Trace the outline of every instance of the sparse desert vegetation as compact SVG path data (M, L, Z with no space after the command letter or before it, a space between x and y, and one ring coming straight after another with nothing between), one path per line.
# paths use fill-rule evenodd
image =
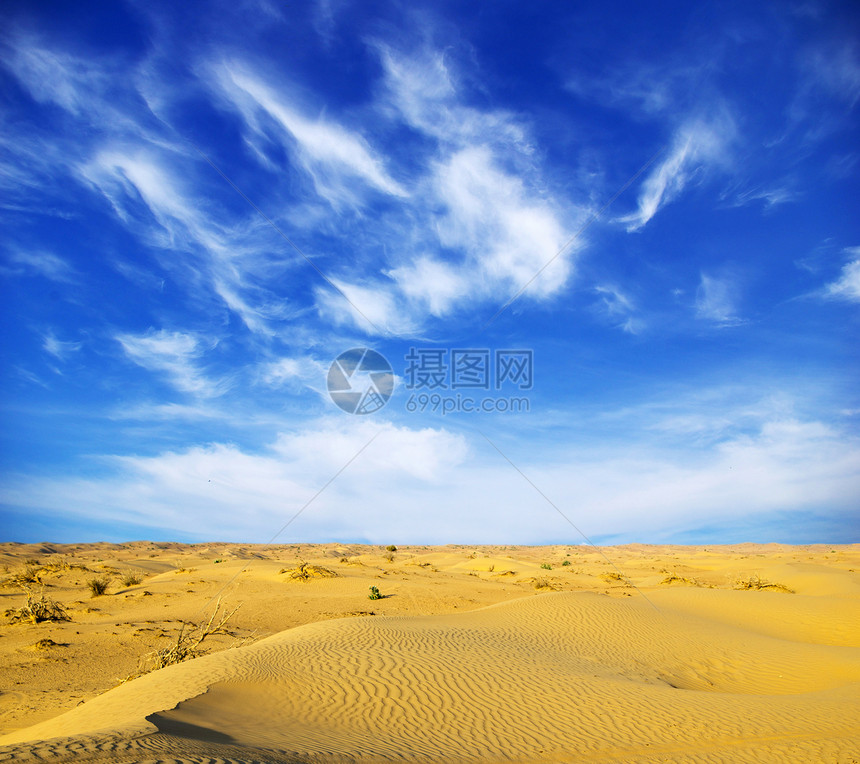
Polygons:
M42 590L37 598L32 590L27 587L25 604L18 608L6 612L12 623L25 622L35 624L46 622L57 622L70 620L66 608L58 602L45 596Z
M111 578L105 575L88 579L86 583L92 597L97 597L106 594L111 582Z
M158 547L142 543L98 548L98 554L77 548L65 566L53 555L25 555L43 562L26 564L24 551L13 547L0 560L6 566L3 638L0 642L0 686L16 688L25 702L13 702L9 694L0 694L0 712L22 728L32 713L61 712L56 690L85 700L116 685L120 677L145 677L160 667L183 664L197 656L212 656L255 637L289 636L293 627L316 622L375 616L379 635L415 622L402 616L446 616L432 624L430 645L450 629L467 643L474 625L484 637L484 611L497 620L506 607L540 629L554 629L552 618L542 627L528 612L555 616L571 606L577 614L575 638L563 649L576 651L591 638L597 644L608 635L598 625L614 614L662 622L626 581L634 582L661 612L675 613L674 626L702 618L719 625L704 631L718 642L724 633L751 645L762 639L761 630L785 635L786 644L850 643L851 632L838 626L838 607L830 625L818 622L822 615L791 617L815 600L814 577L832 576L823 586L844 586L860 567L860 552L822 553L749 547L735 551L638 548L583 549L565 566L564 548L401 547L396 554L399 565L384 564L385 546L293 545L272 546L222 545ZM703 656L695 673L682 675L647 652L652 649L668 651L674 661L702 638L673 643L674 630L662 634L667 645L642 643L626 633L609 657L618 661L632 639L635 644L627 671L639 693L653 686L634 679L653 669L655 683L714 692L711 681L727 699L735 690L731 672L715 671ZM213 614L211 600L226 583L239 587L244 607L231 618L222 606ZM106 595L90 600L87 581L91 577L113 581ZM779 672L766 678L774 695L782 693ZM13 575L43 583L29 583L30 593L10 582ZM792 588L805 595L797 598L766 594ZM600 671L581 675L578 681L601 683ZM233 571L212 564L214 559L240 562ZM350 633L362 634L363 624L353 622ZM366 597L373 600L373 610L358 604ZM785 679L792 693L798 679ZM139 577L146 588L133 583L128 576ZM671 588L690 587L689 595ZM567 629L556 636L563 645ZM674 610L676 601L690 610ZM603 555L618 565L613 570ZM492 649L504 649L504 639ZM173 575L178 566L186 575ZM764 652L756 660L770 660Z
M759 591L763 590L776 591L787 593L796 593L789 587L779 583L770 582L762 579L760 575L757 573L745 578L740 578L735 581L733 588L737 590L754 590Z
M124 587L129 587L138 585L142 582L143 578L140 574L133 572L127 572L122 575L121 582Z
M665 571L667 574L665 578L661 581L661 585L679 585L697 587L701 587L705 585L697 579L682 576L673 572L672 573Z
M195 624L183 624L173 642L168 646L155 651L146 657L141 673L145 673L189 660L197 657L202 654L202 645L207 638L217 634L229 634L226 627L228 623L240 608L241 604L230 610L223 608L220 598L215 604L213 611L205 623Z
M630 585L626 577L617 571L604 572L600 577L609 584L621 584L626 586Z
M320 578L333 578L338 576L336 572L324 567L310 564L306 562L301 562L295 569L283 569L279 572L282 574L287 573L289 579L295 581L307 581Z

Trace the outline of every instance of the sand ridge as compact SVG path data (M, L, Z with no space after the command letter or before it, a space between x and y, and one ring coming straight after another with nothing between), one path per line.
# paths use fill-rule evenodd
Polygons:
M860 747L856 724L860 711L860 600L852 594L857 548L792 551L757 559L757 567L793 575L798 594L698 586L647 586L674 554L674 570L704 578L722 570L726 553L699 556L700 550L626 550L625 568L650 601L600 577L604 567L595 559L561 567L565 550L461 550L405 554L386 569L410 566L429 578L419 583L404 576L400 596L361 606L382 609L401 599L396 613L319 620L281 631L247 646L218 652L135 679L59 716L0 737L0 757L128 761L199 760L209 757L240 761L522 761L850 761ZM462 612L412 615L434 578L447 577L478 592L490 584L517 587L518 595ZM284 575L265 569L274 586L304 587L300 596L334 602L339 587L350 587L374 565L374 556L366 553L363 560L328 562L340 576L301 584L283 582ZM501 577L509 563L524 580L540 572L560 586L592 573L592 590L548 591ZM816 582L828 594L815 594Z

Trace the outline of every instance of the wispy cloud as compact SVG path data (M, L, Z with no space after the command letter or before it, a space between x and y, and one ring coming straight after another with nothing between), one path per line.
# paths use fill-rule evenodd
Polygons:
M773 185L742 190L733 194L729 203L733 206L741 206L755 202L761 202L768 211L787 203L797 202L801 195L795 188L784 185Z
M299 385L317 388L325 378L327 370L318 360L309 356L300 356L298 357L284 357L261 364L259 372L261 382L267 386L274 388Z
M676 132L666 156L648 176L643 183L639 196L637 212L619 218L619 222L626 223L628 232L639 230L653 218L660 208L676 199L687 185L707 169L724 165L729 161L730 147L735 131L734 122L726 111L717 117L709 120L695 120L685 125Z
M141 335L119 334L115 337L131 361L150 371L160 373L165 377L167 382L180 391L203 397L211 397L221 395L229 388L225 380L216 381L207 377L199 362L207 349L211 349L214 343L210 342L205 344L197 337L192 334L161 329Z
M63 361L67 359L70 354L78 352L82 346L82 342L65 341L59 340L53 333L49 332L43 336L43 348L50 354L59 360Z
M260 117L266 115L292 139L288 147L313 180L318 193L337 206L357 201L353 185L357 179L386 194L400 197L407 196L407 191L388 174L380 157L360 134L319 115L312 117L302 113L296 106L285 101L282 88L276 90L237 63L224 63L215 67L216 81L220 86L221 94L244 116L246 128L250 129L256 140L263 143L268 142L268 135Z
M849 108L853 108L860 99L860 58L856 41L852 41L833 44L814 48L806 51L801 55L799 63L811 86L828 93L834 98L842 102Z
M618 287L610 284L602 284L594 287L594 291L600 298L598 305L601 313L617 327L630 334L639 334L647 327L644 319L637 315L637 310L633 300Z
M860 302L860 247L853 247L846 250L849 254L859 257L844 265L839 278L825 287L825 294L829 297L856 302Z
M407 55L376 39L371 42L384 67L386 88L375 108L383 119L404 122L424 137L420 157L421 175L412 181L413 191L400 222L381 235L389 242L388 267L381 269L386 279L367 280L345 279L356 296L354 301L374 322L397 332L420 331L428 317L441 318L481 301L502 304L528 283L546 264L555 259L527 288L526 299L547 300L560 293L570 279L580 243L561 252L571 228L582 216L582 210L568 200L558 201L547 187L529 141L527 125L508 111L483 111L467 105L458 81L455 63L425 43ZM334 307L342 317L352 316L344 306L334 306L330 296L321 292L322 308L328 316ZM357 326L365 323L353 315Z
M16 40L11 47L12 54L8 61L20 82L28 89L35 99L44 103L53 103L75 114L79 114L87 110L92 102L92 94L103 91L109 81L108 73L72 54L44 47L36 38L24 37Z
M730 326L742 323L742 319L738 315L738 303L740 298L739 287L735 280L727 276L715 276L702 273L696 295L695 309L697 317L714 323L720 326Z
M577 96L598 102L605 105L626 110L650 119L663 117L687 109L695 94L709 77L717 52L711 48L706 55L700 54L699 58L709 60L697 62L688 58L681 62L669 60L659 61L628 60L612 69L601 73L579 71L567 74L565 80L566 89Z
M162 263L165 269L181 275L182 284L192 292L204 291L204 300L214 295L254 333L266 336L274 334L269 322L289 315L296 310L269 289L267 281L296 267L294 261L272 252L271 243L275 234L254 217L229 224L219 222L205 210L210 203L195 198L195 191L188 181L183 182L168 164L169 158L182 165L179 154L167 155L137 146L104 149L79 169L80 175L107 198L119 217L141 237L163 250ZM150 220L141 214L141 204L152 215ZM177 250L183 253L183 257L176 257Z
M387 281L371 282L360 284L351 283L340 279L333 280L342 294L320 287L315 289L316 304L319 315L338 326L354 326L367 334L414 335L419 329L410 307Z
M72 283L76 281L76 271L68 262L55 254L43 251L30 251L15 249L8 256L8 261L12 264L21 267L23 273L35 273L57 282L66 283Z

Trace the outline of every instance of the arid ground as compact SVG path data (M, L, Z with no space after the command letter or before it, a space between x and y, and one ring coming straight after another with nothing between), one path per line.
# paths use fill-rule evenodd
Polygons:
M135 542L126 544L0 544L3 586L0 590L0 761L34 759L52 761L487 762L860 762L860 545L822 546L742 545L697 547L631 545L618 547L410 546L197 544ZM200 657L178 662L184 651Z

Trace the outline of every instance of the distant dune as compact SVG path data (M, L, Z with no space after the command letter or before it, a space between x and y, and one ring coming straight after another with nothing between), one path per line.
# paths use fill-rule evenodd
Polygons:
M0 546L10 577L28 569L57 601L66 603L71 621L4 625L0 669L5 713L0 760L353 762L859 762L860 752L860 546L617 547L405 547L395 551L359 546L150 545L51 547ZM220 591L223 602L242 603L228 629L205 643L207 655L142 675L102 692L139 666L146 654L175 641L182 621L204 621ZM85 577L112 570L144 576L138 585L113 584L104 597L83 596ZM10 619L25 600L8 578L3 593ZM231 649L256 628L262 638ZM384 599L367 599L372 584ZM56 694L41 692L53 680Z

